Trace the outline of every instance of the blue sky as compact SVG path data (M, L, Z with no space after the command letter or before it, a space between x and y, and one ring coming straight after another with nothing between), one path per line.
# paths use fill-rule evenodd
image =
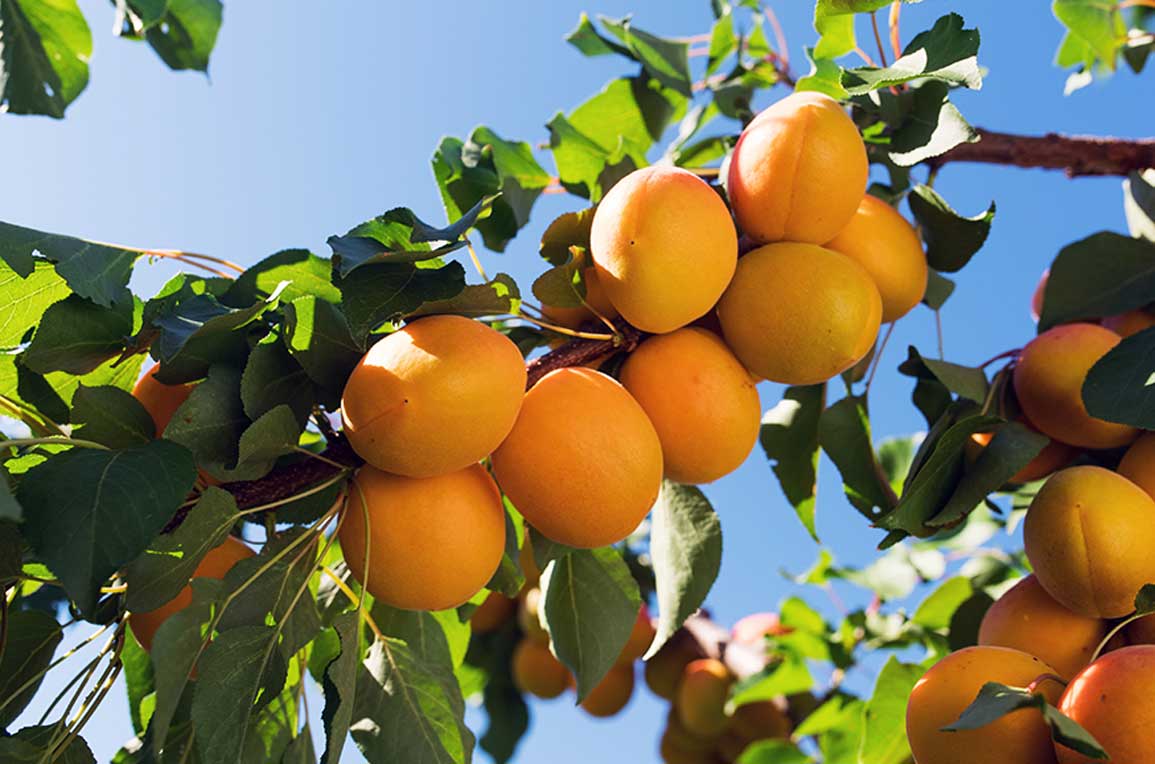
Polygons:
M323 7L264 0L229 1L210 77L169 73L148 48L111 37L112 7L96 0L82 0L96 36L90 86L62 121L0 116L0 220L122 244L210 253L246 264L286 247L309 247L326 256L325 238L396 205L410 206L429 221L443 215L428 160L441 135L461 135L485 123L504 136L542 142L552 113L574 107L626 68L618 59L585 59L561 40L583 10L615 16L634 12L641 27L670 36L707 32L711 20L708 0L490 0L486 2L406 3L353 0ZM1066 180L1060 173L977 166L949 166L936 187L958 210L974 215L995 198L999 209L989 242L966 271L943 315L947 359L973 364L1024 342L1034 333L1027 307L1037 277L1063 245L1100 229L1124 230L1119 179ZM1153 81L1125 73L1064 98L1064 74L1050 64L1062 31L1042 3L926 1L903 12L904 41L952 8L982 30L981 61L989 70L982 92L960 94L955 102L974 125L1022 133L1058 132L1142 136L1149 130ZM709 607L723 623L767 608L795 591L779 572L805 570L818 553L782 498L764 458L757 451L742 469L707 489L722 519L726 557ZM641 689L624 715L609 722L593 721L562 701L535 704L533 728L518 757L522 762L657 761L656 743L666 708ZM923 421L909 403L910 381L893 372L909 344L934 350L934 317L922 307L900 322L871 395L876 438L917 431ZM822 464L818 531L843 564L870 561L879 536L845 503L832 465ZM536 208L532 224L504 255L484 254L489 271L507 270L527 287L542 263L536 256L536 236L554 216L577 205L563 197L545 197ZM131 733L122 695L113 695L85 731L100 760L106 760ZM795 69L805 65L801 46L814 43L809 1L780 0L774 4L790 41ZM174 270L163 264L141 265L133 287L150 295ZM763 384L766 408L776 403L780 390Z

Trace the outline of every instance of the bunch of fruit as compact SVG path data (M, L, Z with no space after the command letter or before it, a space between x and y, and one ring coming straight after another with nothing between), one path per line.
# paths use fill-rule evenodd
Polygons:
M1152 762L1155 740L1149 709L1149 677L1155 673L1155 615L1122 622L1133 610L1138 590L1155 579L1155 434L1091 417L1084 406L1081 389L1091 367L1126 336L1155 324L1155 316L1144 310L1093 322L1063 324L1043 332L1024 347L1012 367L1013 399L1007 404L1021 409L1020 420L1052 440L1013 480L1018 483L1049 477L1031 502L1024 524L1025 551L1034 573L1007 590L984 615L977 646L959 650L935 664L914 689L907 709L907 732L915 759L922 764L958 764L990 761L991 751L998 751L1002 760L1035 764L1089 762L1093 759L1052 741L1038 709L1019 710L977 730L945 732L988 681L1038 690L1096 738L1114 762ZM1046 288L1041 284L1032 307L1037 318Z

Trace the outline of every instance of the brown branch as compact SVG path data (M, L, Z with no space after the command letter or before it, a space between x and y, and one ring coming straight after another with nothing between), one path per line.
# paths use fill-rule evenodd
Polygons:
M980 140L974 143L964 143L944 154L927 161L935 169L949 163L968 162L1005 165L1018 167L1063 170L1069 177L1088 176L1124 176L1134 171L1155 167L1155 138L1125 139L1109 137L1068 136L1051 133L1041 136L1028 136L1009 134L977 128Z
M627 323L620 321L616 323L617 331L613 340L598 340L574 339L527 364L527 389L537 383L543 376L556 369L583 365L607 354L618 351L632 351L642 339L642 333Z

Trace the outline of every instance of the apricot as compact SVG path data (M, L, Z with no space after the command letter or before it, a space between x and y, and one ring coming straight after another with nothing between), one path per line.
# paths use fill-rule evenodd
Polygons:
M1097 466L1076 466L1055 473L1043 486L1030 505L1024 524L1025 551L1039 583L1060 604L1081 615L1092 618L1115 618L1131 613L1135 596L1144 584L1155 581L1155 501L1142 489L1121 475Z
M525 577L525 589L537 587L540 580L541 573L537 565L532 548L530 537L527 530L521 547L518 555L519 565Z
M723 740L728 740L730 750L737 748L738 753L747 746L756 741L770 739L788 739L794 726L784 708L785 704L771 700L765 700L744 704L737 707L730 719Z
M174 598L167 603L151 611L130 613L129 620L132 630L140 644L146 651L150 650L157 630L171 616L192 604L192 586L185 586ZM230 569L239 561L254 556L253 550L237 537L229 536L220 545L208 551L195 569L191 578L202 578L223 579Z
M674 702L680 722L688 732L703 737L717 736L723 732L728 722L725 707L732 678L727 668L721 661L712 658L697 659L688 664L678 685Z
M1014 648L1035 656L1056 669L1056 673L1069 680L1089 663L1098 645L1106 635L1106 623L1099 618L1091 618L1074 613L1058 603L1048 594L1034 575L1029 575L1010 588L989 608L981 621L978 638L979 644Z
M545 375L527 394L512 432L492 455L492 466L501 488L530 525L554 541L577 548L595 548L619 542L636 529L657 498L663 474L660 440L645 412L621 385L601 372L582 368L560 368Z
M1098 419L1087 413L1082 396L1082 388L1090 368L1121 340L1117 334L1100 326L1084 323L1073 323L1055 327L1038 336L1025 346L1014 369L1013 382L1016 395L1025 415L1039 430L1053 439L1084 448L1102 449L1123 446L1134 440L1138 433L1135 428Z
M928 275L928 267L920 238L911 224L889 204L869 194L864 196L850 222L824 246L852 258L866 269L879 291L882 301L882 321L887 324L902 317L920 303L926 291Z
M367 465L358 471L348 497L339 537L346 563L352 574L375 598L394 607L412 610L440 610L460 606L486 585L497 568L504 552L505 518L500 494L490 475L478 464L460 470L431 478L413 478L390 474Z
M779 616L775 613L763 612L748 615L736 622L731 630L731 641L737 643L758 646L763 646L766 636L783 636L791 632L791 629L782 625Z
M508 434L516 418L524 392L526 377L523 356L511 340L480 322L454 315L439 315L419 319L374 344L350 374L340 403L345 435L354 449L370 466L407 477L430 477L460 470L486 457Z
M623 648L617 661L618 665L628 665L641 658L650 646L656 635L656 631L651 621L649 611L644 602L640 608L627 643Z
M564 693L570 683L570 672L552 653L548 647L529 640L522 640L516 645L512 659L512 674L516 686L523 691L543 699L553 699Z
M161 437L178 408L188 399L195 385L187 384L167 385L158 381L154 376L160 367L159 363L154 365L137 381L131 393L142 405L154 421L156 437Z
M691 640L681 638L676 633L658 652L644 663L644 678L648 687L656 696L668 700L673 700L678 686L686 666L701 656Z
M1122 634L1127 645L1155 645L1155 615L1147 615L1136 620L1124 627Z
M680 728L675 718L670 721L663 732L659 742L659 755L664 764L720 764L721 758L714 750L713 741L693 737Z
M1155 673L1155 646L1142 645L1123 648L1103 655L1072 680L1063 694L1058 707L1065 714L1089 732L1105 750L1111 762L1122 764L1152 764L1155 760L1155 706L1151 702L1151 680ZM1095 760L1057 744L1055 747L1061 764L1084 764Z
M635 677L632 665L618 665L611 668L598 684L594 686L580 703L581 708L593 717L606 718L616 715L628 704L634 689Z
M1140 309L1126 312L1122 314L1107 317L1102 320L1102 326L1115 332L1122 337L1128 337L1155 326L1155 312Z
M849 223L862 198L867 183L868 165L865 147L857 129L842 107L833 98L813 92L801 92L785 97L759 114L741 133L730 160L727 190L741 231L759 243L786 241L820 244L831 240Z
M1049 280L1050 270L1048 267L1042 274L1037 284L1032 296L1030 311L1032 319L1037 323L1042 313L1043 309L1046 287Z
M749 455L758 438L761 414L760 399L754 382L746 370L721 339L705 329L687 327L645 341L629 355L621 370L621 382L648 415L660 439L666 476L672 480L687 484L709 483L737 469Z
M469 619L472 631L479 634L491 632L498 629L515 615L517 607L516 601L497 592L491 592L472 614Z
M1155 432L1147 432L1142 435L1128 448L1118 466L1117 470L1119 474L1127 478L1143 489L1155 499Z
M768 380L794 385L814 384L828 379L855 365L872 347L880 326L882 306L879 292L867 271L850 257L813 244L781 243L764 246L745 255L740 261L734 279L717 306L727 344L749 371Z
M582 269L582 277L586 291L584 301L586 305L575 307L560 307L543 304L542 311L546 318L553 323L572 329L579 329L586 323L599 320L596 314L611 320L618 316L618 312L609 299L598 277L596 268L592 265Z
M1047 445L1029 462L1010 478L1009 483L1020 484L1037 481L1070 464L1080 453L1079 449L1051 438ZM965 448L968 459L975 460L984 448L989 445L994 436L994 432L978 432L972 434Z
M542 604L542 591L535 587L526 590L520 600L517 613L518 622L523 634L529 640L547 646L550 642L550 636L540 621L540 611Z
M979 646L965 648L947 656L934 665L916 684L908 701L906 713L906 732L916 764L988 764L997 753L997 760L1019 764L1053 764L1055 757L1049 730L1037 709L1025 709L1014 712L978 729L953 732L943 731L943 727L953 724L974 700L985 683L996 682L1017 687L1026 687L1043 675L1056 672L1037 657L1005 647ZM1041 681L1037 687L1052 704L1057 701L1061 688L1056 681Z
M635 171L616 183L596 209L591 230L591 251L599 282L613 305L628 322L645 332L664 333L679 328L709 312L733 276L737 258L737 234L725 203L709 184L686 170L669 166L653 166Z

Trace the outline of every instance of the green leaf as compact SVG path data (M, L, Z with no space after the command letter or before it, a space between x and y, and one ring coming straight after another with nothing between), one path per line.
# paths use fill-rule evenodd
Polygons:
M896 500L879 466L873 447L865 399L857 396L848 396L824 410L819 418L818 437L821 446L839 470L847 496L858 511L873 520L878 516L873 508L888 509L895 506Z
M67 298L71 290L50 265L41 261L33 263L30 259L27 271L18 272L9 267L0 266L0 309L5 317L0 326L0 347L7 349L18 348L25 340L25 336L31 328L37 325L48 308L58 301ZM0 226L0 256L10 264L13 259L3 238L3 228ZM28 273L26 277L20 273Z
M908 359L898 367L899 372L917 379L934 380L942 384L946 389L962 398L982 404L986 399L990 386L985 373L981 367L968 367L940 360L923 357L916 348L911 345L908 349Z
M1155 584L1145 584L1140 590L1136 597L1134 602L1136 611L1136 615L1145 615L1155 613Z
M590 207L578 211L565 213L553 220L542 235L539 251L540 256L553 266L563 266L575 259L570 248L575 247L585 251L590 250L590 234L595 207Z
M697 487L678 484L666 479L652 513L650 548L656 585L659 616L656 637L644 656L652 657L703 603L720 570L722 555L722 537L720 521L705 495Z
M352 336L348 322L338 306L313 296L305 296L284 306L285 319L282 339L291 354L315 385L338 399L350 374L363 355L362 350Z
M60 626L52 615L39 610L11 610L6 615L6 639L3 650L0 654L0 696L5 704L0 711L0 728L6 728L13 723L32 699L43 680L43 676L37 676L47 670L63 634ZM16 690L27 683L28 687L17 694Z
M928 82L910 93L910 110L901 124L895 127L891 133L888 157L899 167L911 167L930 158L941 155L963 143L973 143L979 141L979 134L965 119L949 99L947 84L939 82Z
M525 585L525 576L520 564L520 547L524 542L527 532L524 521L508 499L503 497L505 521L505 548L497 569L485 587L511 598L517 597Z
M56 271L68 284L75 293L105 307L110 307L117 301L124 298L135 260L141 255L140 251L91 242L69 236L57 235L0 222L0 256L7 262L25 262L35 251L55 264Z
M62 118L67 107L84 89L88 82L88 60L92 50L91 32L75 0L10 0L0 7L0 106L0 110L16 114L38 114Z
M427 302L450 299L465 289L465 274L463 266L456 261L440 267L422 268L412 264L393 263L365 266L338 283L343 296L343 307L353 337L362 347L367 342L369 334L387 321L396 319L418 310Z
M385 636L397 638L406 643L416 658L427 663L446 664L456 667L463 663L470 638L470 626L458 618L457 611L452 609L438 612L400 610L377 602L373 606L372 616Z
M1155 371L1155 329L1148 329L1124 339L1095 363L1088 374L1082 388L1082 398L1090 416L1113 422L1149 429L1155 429L1155 387L1150 384Z
M940 310L955 289L955 283L934 270L929 270L928 275L928 286L922 302L933 310Z
M847 12L836 7L837 4L821 0L815 4L813 27L820 37L812 51L813 57L819 59L834 59L852 52L857 46L855 30L855 18L853 12Z
M259 343L251 352L242 374L240 392L245 415L254 421L279 406L287 405L295 416L299 425L303 426L311 413L315 397L314 386L304 369L293 357L281 341Z
M862 67L846 70L843 77L843 84L851 95L863 95L872 91L924 79L937 80L952 86L961 86L976 90L981 88L982 76L977 57L980 40L978 29L963 29L963 18L955 13L951 13L938 19L932 28L915 36L905 48L901 57L886 67Z
M1155 292L1155 243L1103 231L1068 245L1061 250L1051 266L1038 327L1042 331L1063 323L1112 315L1143 307L1150 303Z
M690 70L688 54L689 43L655 36L633 26L631 18L616 19L600 16L603 27L616 37L650 76L666 87L680 93L687 98L691 96L693 80Z
M961 270L986 241L996 210L994 202L982 213L974 217L965 217L954 211L940 195L928 186L917 185L908 198L911 210L919 225L921 234L927 248L927 260L931 268L937 271L951 273Z
M948 629L955 614L961 605L971 598L974 593L974 589L969 579L963 576L956 576L945 581L919 604L911 618L914 623L933 631L942 631Z
M519 288L512 277L504 273L499 273L487 283L467 286L459 293L450 299L429 301L425 303L418 309L407 315L411 318L424 315L443 314L453 314L471 317L513 315L518 312L521 301Z
M223 6L221 0L167 0L165 16L162 22L149 28L145 36L149 44L170 69L207 71L210 56L215 45L222 19Z
M529 728L529 715L526 701L512 678L512 656L515 645L514 640L508 638L498 640L491 650L487 650L485 656L489 677L485 685L482 698L488 719L487 727L480 740L480 747L498 764L505 764L514 758L518 744Z
M195 468L189 451L173 443L161 439L131 449L111 450L73 449L56 455L29 471L22 479L17 496L25 514L22 533L39 556L60 579L66 591L83 613L93 613L101 587L115 571L141 554L176 511L195 481Z
M301 732L287 747L281 760L281 764L314 764L318 760L313 746L312 735L307 724Z
M322 685L325 699L322 716L325 732L326 747L321 759L324 764L338 764L352 722L356 683L360 665L360 613L350 612L337 616L333 624L339 639L340 653L325 667Z
M236 503L231 494L211 485L203 493L178 527L170 533L157 536L145 551L130 564L125 572L128 585L126 604L128 610L142 612L156 609L173 599L187 585L196 568L207 553L224 542L230 530L239 518Z
M21 358L28 368L41 374L58 371L81 375L91 372L102 363L123 352L127 338L133 334L133 299L123 299L111 308L102 307L75 294L50 306L42 317L32 341Z
M74 426L73 434L83 439L98 442L110 448L127 448L143 445L156 438L155 424L151 416L138 400L129 393L114 386L89 387L81 385L74 396L71 420Z
M858 758L859 764L900 764L910 758L910 751L906 736L905 721L907 701L914 686L924 673L923 666L900 663L896 657L891 656L879 674L873 693L864 710L864 732Z
M812 66L808 74L798 79L795 88L797 92L814 91L824 93L837 100L844 100L850 96L842 84L844 70L832 59L819 56L813 48L804 48L807 58Z
M541 586L544 597L543 619L556 655L575 675L579 703L606 674L618 658L630 635L641 604L638 587L620 553L611 547L590 550L575 550L551 563L543 572Z
M784 740L767 739L754 741L744 749L735 764L813 764L814 760L803 752L794 743Z
M63 748L54 748L53 744L60 729L55 724L22 728L13 736L0 738L0 759L7 764L37 764L49 760L63 764L96 764L96 760L87 742L82 737L76 736Z
M1123 183L1124 193L1124 208L1131 236L1155 242L1155 170L1145 170L1141 172L1132 172Z
M793 651L784 651L779 660L763 671L737 683L732 691L731 702L736 706L757 702L770 700L783 696L809 691L814 685L814 679L807 665L805 658Z
M1048 437L1018 422L1006 422L999 426L989 444L983 448L973 464L969 465L946 505L938 513L928 520L928 524L939 527L948 525L966 516L990 494L1009 482L1018 472L1029 464L1050 442Z
M733 14L728 10L719 15L711 29L709 48L706 70L707 75L714 73L721 65L724 60L739 50L739 39L734 29Z
M155 702L155 687L150 655L139 643L135 636L125 637L120 655L124 671L125 686L130 715L134 732L139 736L144 735L150 721ZM149 697L149 708L145 708L145 697Z
M1076 63L1070 56L1077 45L1084 68L1089 69L1100 65L1109 70L1115 70L1118 50L1126 36L1126 26L1116 5L1092 0L1054 0L1052 7L1055 16L1067 29L1072 42L1066 43L1060 51L1056 64L1066 67Z
M291 302L307 296L333 303L340 302L340 292L331 280L332 265L330 261L303 249L292 249L281 251L262 260L244 271L230 286L222 301L234 307L245 307L266 299L280 288L280 297L283 302Z
M760 442L785 495L798 517L813 539L818 541L815 523L816 496L819 449L819 423L825 404L826 384L787 388L780 402L764 414L761 425Z
M613 54L617 54L632 58L632 54L627 48L600 35L586 12L582 11L580 15L577 27L566 35L564 39L584 54L589 57Z

